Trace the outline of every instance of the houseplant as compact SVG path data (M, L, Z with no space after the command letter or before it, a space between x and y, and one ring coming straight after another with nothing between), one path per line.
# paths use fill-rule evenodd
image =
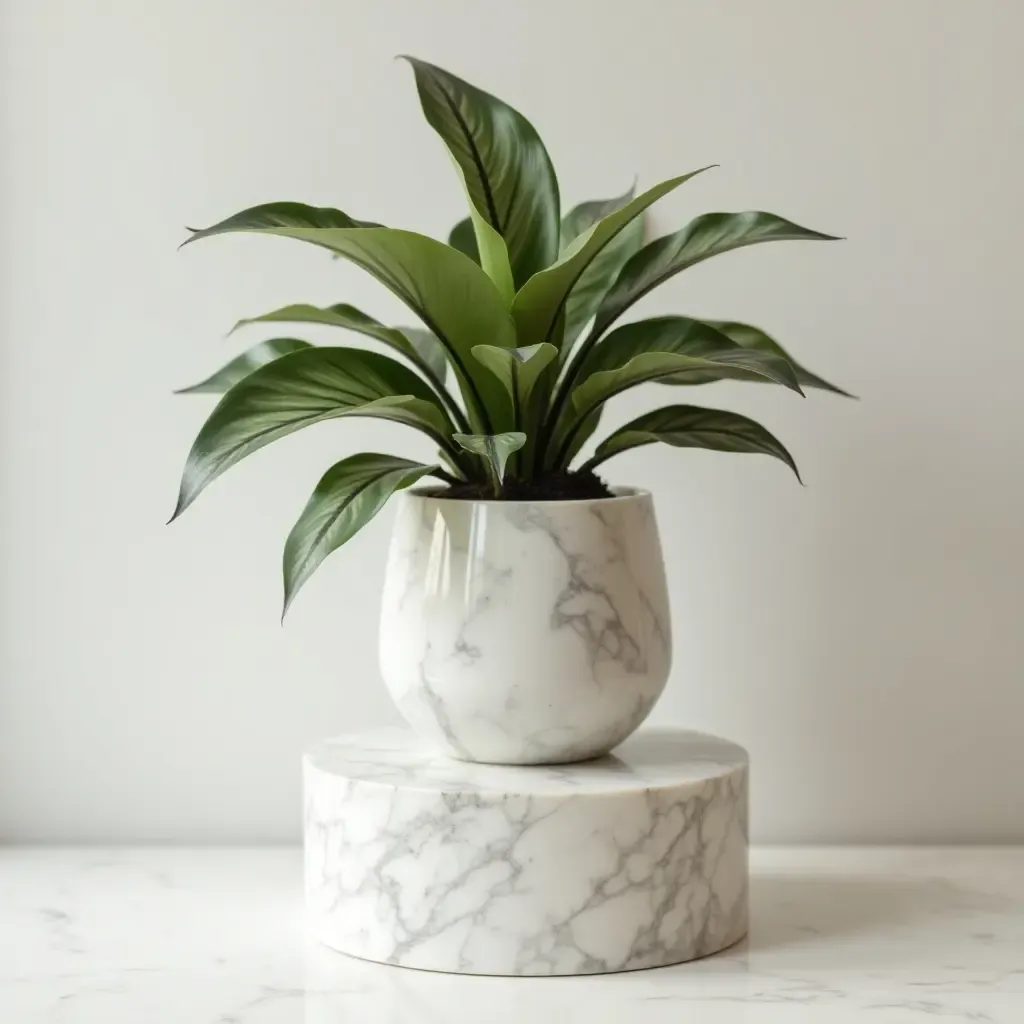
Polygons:
M383 675L399 707L417 730L455 757L525 763L576 760L605 752L631 732L648 713L668 678L670 642L666 588L650 495L609 487L596 473L612 455L650 443L772 455L797 472L792 456L764 427L735 413L674 403L645 414L606 436L586 460L579 457L609 399L644 381L687 387L734 378L844 393L799 365L769 335L749 325L673 316L619 323L641 297L676 274L713 256L761 242L831 238L765 212L704 214L673 234L644 243L642 217L646 208L708 167L670 179L642 193L580 204L561 218L559 188L551 161L534 127L513 108L437 67L410 58L424 115L447 146L466 192L470 216L455 227L446 243L327 209L286 202L256 206L191 234L187 242L236 231L280 235L320 246L360 266L402 299L424 326L397 330L348 305L286 307L240 323L330 324L369 337L390 353L343 346L317 347L287 336L259 343L190 391L224 393L187 456L175 518L218 476L253 451L304 426L339 416L370 416L396 420L426 433L439 448L432 466L384 454L357 454L338 461L321 479L285 543L285 607L327 555L350 539L397 491L402 493L385 584L381 652ZM405 490L428 476L439 486Z

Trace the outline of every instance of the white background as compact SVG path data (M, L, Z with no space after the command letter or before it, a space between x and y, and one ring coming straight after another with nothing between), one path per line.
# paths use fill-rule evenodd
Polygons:
M566 206L716 162L721 165L656 206L650 228L660 234L707 210L762 208L849 238L844 243L766 246L717 259L672 281L638 310L748 319L773 331L807 366L863 396L859 403L750 385L715 385L699 397L756 416L792 447L808 487L771 460L649 448L610 463L612 479L656 490L678 640L673 678L655 717L724 733L748 745L755 761L754 834L760 841L1024 840L1024 433L1021 247L1024 236L1024 122L1020 60L1024 6L1011 0L657 2L197 0L4 0L0 5L0 540L0 836L11 840L294 840L300 821L298 761L304 742L327 733L396 720L375 674L377 605L390 518L387 511L321 570L278 626L282 540L321 472L341 455L366 448L426 457L427 447L402 428L359 421L324 425L263 450L213 486L181 520L165 528L185 453L210 401L172 395L269 331L223 340L233 320L292 301L353 302L386 320L409 322L393 298L355 270L283 239L219 238L177 253L185 224L204 225L259 201L295 199L439 235L462 214L461 191L440 143L422 120L404 51L436 62L507 99L535 121L558 167ZM607 422L619 421L669 394L655 386L619 400Z

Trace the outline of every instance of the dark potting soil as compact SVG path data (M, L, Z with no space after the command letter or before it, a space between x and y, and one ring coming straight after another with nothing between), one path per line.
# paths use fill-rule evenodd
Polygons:
M580 472L552 474L539 479L525 480L508 477L504 480L500 497L496 499L489 483L471 482L454 484L444 488L430 489L433 496L451 499L471 500L546 501L582 500L605 498L614 496L605 483L594 472Z

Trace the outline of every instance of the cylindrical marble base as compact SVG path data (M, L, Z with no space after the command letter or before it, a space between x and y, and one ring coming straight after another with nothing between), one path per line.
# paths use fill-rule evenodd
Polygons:
M454 761L425 750L411 733L397 730L342 737L319 744L305 758L305 874L307 902L313 933L330 947L361 958L409 967L457 973L508 975L565 975L604 973L675 964L717 952L744 937L747 927L747 755L733 743L693 732L647 729L636 734L610 755L587 762L549 767L511 767Z

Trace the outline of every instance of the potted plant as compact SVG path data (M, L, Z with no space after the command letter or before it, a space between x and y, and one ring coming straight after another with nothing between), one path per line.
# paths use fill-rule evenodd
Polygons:
M360 266L402 299L423 326L390 328L349 304L288 306L243 322L329 324L369 337L387 352L346 346L318 347L290 337L261 342L188 391L223 393L187 456L175 518L222 472L262 446L308 425L339 416L383 417L423 431L439 448L434 465L371 452L341 459L324 474L287 539L284 554L284 608L327 555L345 543L397 492L401 492L384 587L380 653L383 676L401 712L421 735L455 758L504 763L557 763L593 757L612 749L641 723L664 688L670 666L671 635L664 569L650 494L627 487L610 487L597 473L612 456L649 443L771 455L798 472L790 453L769 431L744 416L688 403L691 387L729 378L845 393L802 367L765 332L745 324L673 316L620 322L641 297L676 274L713 256L763 242L831 238L765 212L705 213L675 233L645 243L642 216L647 207L707 168L672 178L643 192L576 206L562 218L555 170L533 125L510 106L439 68L410 58L424 114L449 150L468 197L469 217L453 229L447 243L331 210L286 202L256 206L192 234L187 242L237 231L276 235L312 243ZM598 428L605 403L628 388L647 381L686 387L686 398L640 416L604 437L586 459L579 453Z

